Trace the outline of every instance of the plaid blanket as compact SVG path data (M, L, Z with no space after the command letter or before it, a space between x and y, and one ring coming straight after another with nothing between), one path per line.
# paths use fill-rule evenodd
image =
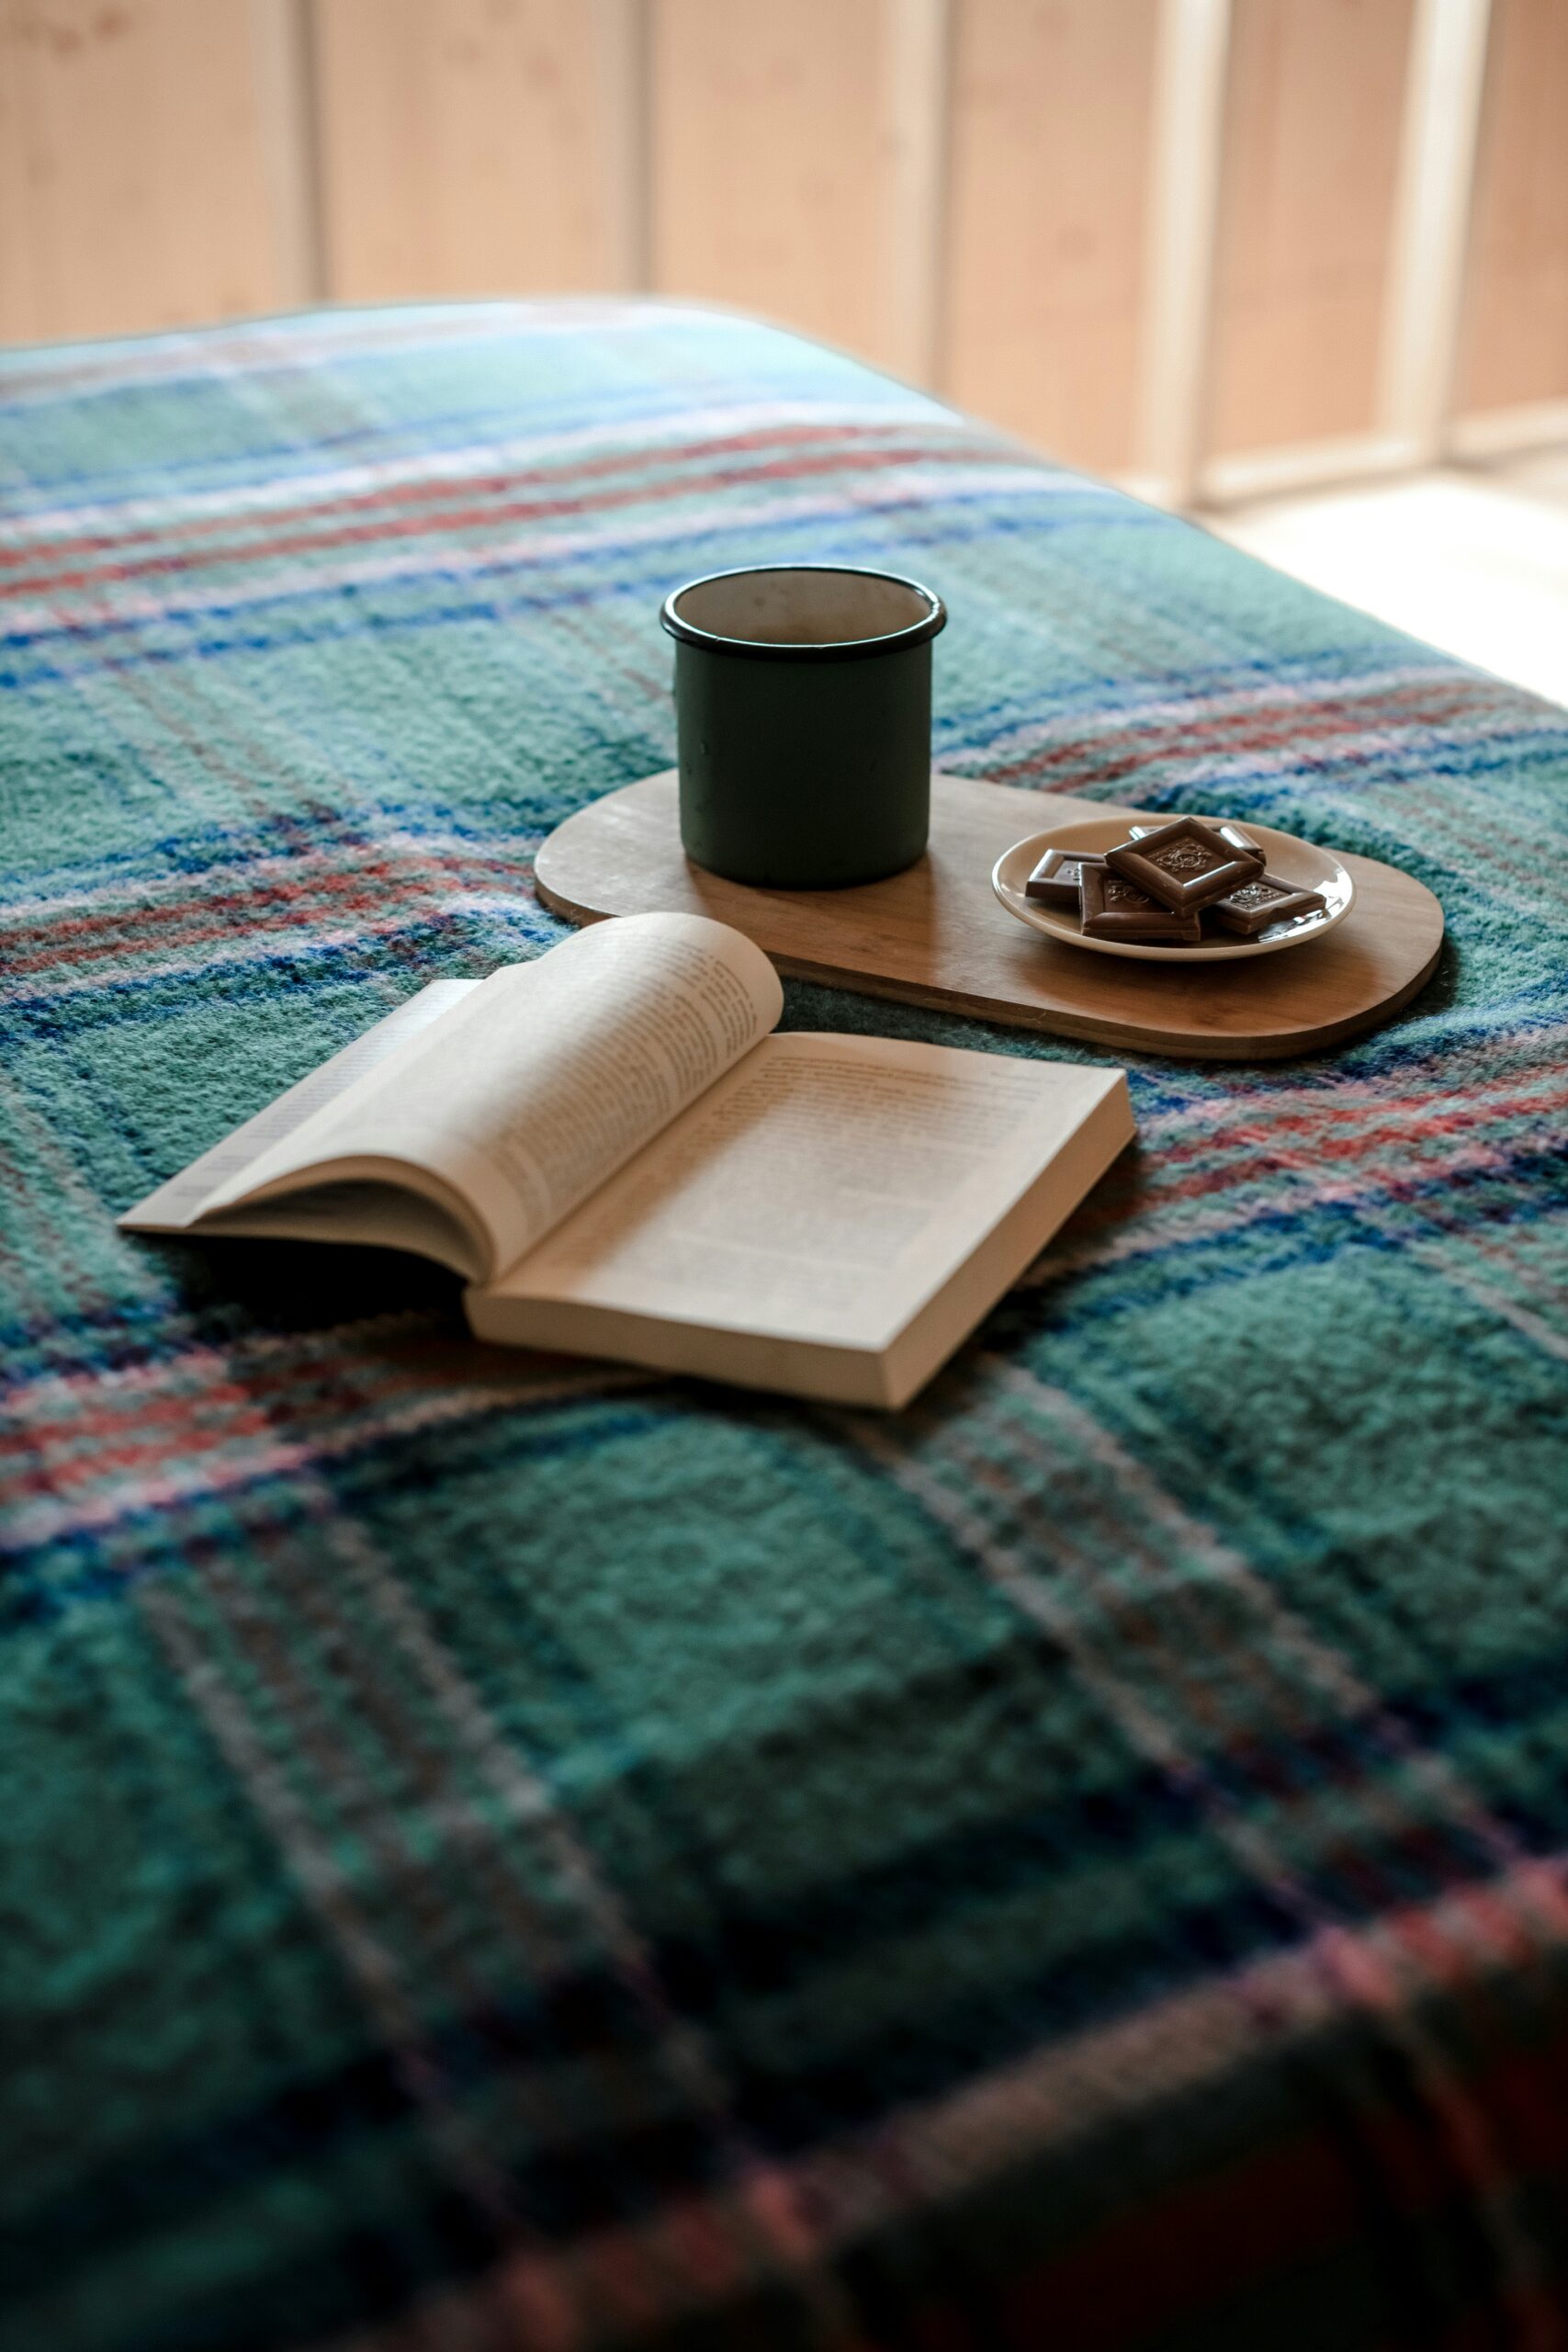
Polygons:
M739 321L644 305L406 308L6 356L0 366L0 1160L4 1160L0 2335L6 2352L577 2352L615 2346L1343 2352L1568 2345L1568 1601L1564 1599L1568 939L1562 826L1568 719L825 351ZM133 1243L111 1216L429 978L533 955L559 934L530 893L530 854L565 812L673 757L660 594L683 575L757 559L825 556L912 571L951 604L937 657L938 757L953 770L1168 809L1216 808L1404 865L1439 894L1451 935L1438 978L1395 1027L1324 1059L1258 1069L1135 1064L1141 1143L912 1413L890 1423L471 1344L438 1271L367 1252ZM1072 1046L795 989L788 1018L1069 1057Z

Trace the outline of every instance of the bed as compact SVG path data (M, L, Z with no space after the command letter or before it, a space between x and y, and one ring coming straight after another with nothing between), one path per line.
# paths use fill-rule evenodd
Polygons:
M1410 641L821 347L728 315L613 302L404 307L6 355L0 362L0 1236L2 1245L0 2344L20 2352L589 2352L592 2347L1424 2352L1568 2345L1568 1232L1567 713ZM825 555L929 578L953 615L937 651L936 760L949 772L1169 811L1216 808L1406 866L1440 897L1449 941L1435 979L1392 1027L1320 1058L1254 1068L1129 1060L1141 1142L908 1415L863 1417L469 1343L447 1277L404 1257L132 1241L113 1216L426 980L536 955L562 933L530 889L532 854L562 816L674 756L662 594L722 565ZM792 986L785 1020L1091 1059L1077 1046Z

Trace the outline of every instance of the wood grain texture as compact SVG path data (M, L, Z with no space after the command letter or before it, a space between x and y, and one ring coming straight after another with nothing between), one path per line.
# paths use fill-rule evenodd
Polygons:
M1292 444L1369 430L1376 422L1384 282L1389 254L1413 8L1410 0L1235 0L1207 445L1215 453Z
M250 0L0 0L0 337L21 340L136 332L285 306L295 289L274 216Z
M1133 463L1134 400L1138 360L1156 0L959 0L953 26L943 389L959 402L1077 464L1122 470Z
M326 269L330 292L346 300L616 288L626 277L615 143L626 136L613 100L615 13L580 0L317 0L316 27Z
M1377 862L1346 855L1358 892L1352 913L1320 944L1252 963L1234 962L1191 971L1089 955L1030 933L998 904L988 880L995 860L1012 843L1057 821L1139 812L981 782L934 776L931 852L915 868L871 887L822 893L770 892L727 882L690 865L680 848L675 774L671 771L608 795L563 822L539 849L535 882L545 905L576 922L654 910L706 913L744 932L786 975L1124 1048L1192 1059L1265 1060L1317 1052L1390 1019L1429 978L1443 944L1442 910L1422 884Z
M660 291L713 300L784 322L892 365L902 341L891 264L898 175L891 103L889 0L654 0L651 68L652 276Z
M1568 6L1563 0L1493 0L1492 27L1456 405L1462 411L1484 411L1568 395Z

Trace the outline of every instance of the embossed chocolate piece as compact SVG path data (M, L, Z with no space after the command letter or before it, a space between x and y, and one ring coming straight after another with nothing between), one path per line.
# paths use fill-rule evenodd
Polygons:
M1086 936L1176 945L1195 944L1202 935L1199 915L1172 912L1122 876L1105 866L1086 866L1082 872L1081 891L1083 914L1082 930Z
M1081 868L1086 865L1102 865L1103 860L1098 854L1048 849L1024 884L1026 897L1069 913L1077 914L1080 908Z
M1186 816L1106 851L1106 865L1156 902L1175 911L1190 914L1233 892L1262 872L1263 854L1232 828L1229 835L1202 819Z
M1214 821L1214 828L1224 839L1243 854L1255 857L1261 861L1266 854L1239 826L1228 821ZM1144 839L1159 830L1159 826L1144 823L1131 823L1128 828L1129 838L1135 841Z
M1323 910L1326 903L1322 892L1302 888L1265 872L1203 910L1217 927L1250 938L1279 922L1296 919Z

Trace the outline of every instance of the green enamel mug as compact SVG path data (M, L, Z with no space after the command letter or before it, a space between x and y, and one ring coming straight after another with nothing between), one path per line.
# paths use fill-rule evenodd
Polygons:
M945 606L930 589L899 575L828 564L789 564L715 573L678 587L665 599L660 619L674 641L682 840L692 862L728 879L763 888L825 888L871 882L898 872L923 855L930 829L931 642L946 623Z

